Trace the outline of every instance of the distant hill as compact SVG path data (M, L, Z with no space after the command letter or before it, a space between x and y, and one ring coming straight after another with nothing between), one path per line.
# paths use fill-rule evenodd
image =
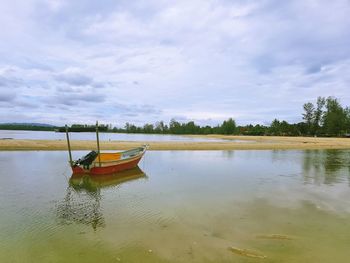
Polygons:
M42 123L0 123L0 130L27 130L50 131L55 131L53 130L57 127L56 126L48 124Z
M65 132L66 128L65 127L50 125L52 124L38 123L0 123L0 130L21 130L42 131L50 131ZM96 126L94 125L89 125L73 124L68 128L70 132L95 132L96 130ZM108 130L108 125L104 125L103 124L99 125L99 131L102 132L107 132Z

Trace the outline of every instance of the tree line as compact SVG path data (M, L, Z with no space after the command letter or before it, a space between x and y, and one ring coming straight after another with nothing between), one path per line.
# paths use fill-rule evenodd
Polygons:
M39 131L55 131L53 130L57 127L49 125L48 126L44 125L32 124L26 124L8 123L2 123L4 124L0 124L0 130L20 130Z
M342 106L337 98L331 97L318 97L316 103L308 102L303 105L302 122L296 123L289 123L284 120L274 119L269 126L260 124L252 125L237 126L235 120L231 118L222 122L221 124L213 127L209 126L201 126L197 125L192 121L181 123L173 119L167 125L162 121L151 124L146 124L141 127L127 122L123 128L113 128L114 132L137 133L170 134L220 134L273 136L322 136L326 137L345 136L350 136L350 108Z
M181 123L172 118L167 125L163 120L152 124L147 123L141 127L127 122L123 128L114 127L110 124L99 124L99 131L106 132L133 133L164 134L214 134L237 135L283 136L350 136L350 108L342 106L337 98L331 97L318 97L315 103L308 102L303 105L302 122L296 123L289 123L284 120L274 119L270 125L251 124L242 126L237 126L234 119L230 118L215 126L201 126L192 121ZM57 131L64 132L65 127L45 126L36 126L32 124L27 125L23 124L0 124L0 129L37 130ZM79 124L74 124L69 127L69 131L80 132L95 132L95 125Z
M95 132L96 130L96 125L80 124L72 124L68 129L69 132ZM99 131L103 132L107 132L111 130L113 130L112 129L111 125L101 124L99 124L98 127ZM65 132L67 128L63 127L58 127L54 130L60 132Z
M141 127L133 124L127 123L125 124L124 128L113 128L113 132L138 133L161 134L234 134L236 130L236 122L231 117L227 120L223 121L223 124L219 125L213 127L208 125L206 126L201 126L197 125L194 121L190 121L186 123L181 123L172 118L168 125L161 121L157 122L154 124L146 124Z

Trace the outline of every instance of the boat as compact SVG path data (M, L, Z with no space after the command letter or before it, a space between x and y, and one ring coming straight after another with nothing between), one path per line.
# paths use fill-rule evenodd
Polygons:
M126 151L113 153L99 153L95 151L92 151L85 156L77 160L73 161L71 166L72 168L73 174L85 174L98 175L111 174L134 168L136 167L147 149L147 145L143 145L143 146L132 149Z
M73 174L78 174L101 175L117 173L123 171L134 168L136 167L148 148L148 145L144 145L135 148L120 152L108 153L101 153L99 145L98 124L96 123L97 150L98 151L92 151L83 157L76 160L72 160L71 149L70 145L68 129L66 124L66 133L69 155L69 162L72 169Z

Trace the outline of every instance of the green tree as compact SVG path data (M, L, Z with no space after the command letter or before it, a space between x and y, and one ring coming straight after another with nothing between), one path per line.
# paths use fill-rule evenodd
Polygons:
M330 97L328 97L326 101L326 110L323 117L324 129L325 133L328 135L338 136L345 132L347 119L347 115L346 112L336 98Z
M145 124L143 127L143 132L146 133L152 133L154 132L154 128L153 124Z
M204 134L209 134L213 133L213 128L211 126L207 125L207 126L201 128L201 133Z
M198 134L200 129L200 127L196 125L195 124L193 121L191 121L189 122L180 126L182 126L182 132L186 134Z
M345 129L347 134L349 134L350 132L350 107L346 107L345 110L346 119L345 124Z
M169 124L169 130L171 134L180 134L181 132L181 124L174 119L171 119L170 123Z
M279 120L275 119L274 119L271 124L269 129L269 133L272 135L279 135L281 134L280 127L281 124Z
M288 122L284 121L282 121L279 126L279 129L280 135L287 136L285 135L290 135L291 133L290 126Z
M320 134L322 125L323 115L324 114L323 110L326 103L326 99L323 97L318 97L317 99L316 106L317 104L316 109L314 113L313 129L313 133L316 135Z
M303 114L303 121L304 119L307 125L307 133L310 134L313 132L313 123L315 115L315 110L314 105L310 102L303 104L303 108L305 112Z
M167 128L163 121L159 121L161 122L157 122L155 125L154 131L157 133L165 133L167 129Z
M131 124L127 122L125 125L125 131L128 133L136 133L137 131L137 127L133 124Z
M230 134L234 134L234 133L236 129L236 125L235 121L231 118L230 118L226 121L224 121L220 128L222 134L226 134L226 135Z

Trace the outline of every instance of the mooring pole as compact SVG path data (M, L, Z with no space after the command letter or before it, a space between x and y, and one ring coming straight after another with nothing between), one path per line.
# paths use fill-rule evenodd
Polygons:
M66 136L68 146L69 158L70 166L74 165L73 164L71 152L70 139L69 141L68 126L66 125L65 124Z
M98 121L96 121L96 133L97 143L98 157L99 163L99 167L101 167L100 152L99 138L98 127Z

